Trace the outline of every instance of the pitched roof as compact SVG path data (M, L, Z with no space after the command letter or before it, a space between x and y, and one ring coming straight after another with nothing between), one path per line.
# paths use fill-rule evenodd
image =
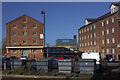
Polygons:
M119 11L116 12L111 14L111 12L109 12L99 17L92 21L93 22L87 25L85 25L78 29L78 30L90 25L91 24L92 24L100 20L104 20L103 19L113 15L117 13Z
M118 6L119 6L119 3L112 3L109 8L113 5Z
M92 21L96 19L97 18L87 18L84 20L91 21Z
M29 16L25 14L11 21L6 23L7 24L15 21L23 17L24 16L31 18L31 19L43 24L43 23Z

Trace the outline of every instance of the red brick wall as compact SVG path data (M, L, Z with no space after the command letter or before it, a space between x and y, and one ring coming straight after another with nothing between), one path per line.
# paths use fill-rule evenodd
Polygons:
M118 13L117 13L113 15L103 19L104 20L100 20L94 23L82 28L78 30L78 32L79 38L78 36L79 46L79 50L84 52L89 50L90 53L92 49L93 53L95 49L97 53L98 52L102 53L102 49L104 48L104 54L108 53L107 52L106 49L109 49L109 54L111 54L115 56L118 56L118 52L120 56L120 53L118 51L117 45L120 41L120 35L119 37L120 32L119 32L118 28L120 29L118 25L119 25L118 22L118 18L117 20L118 16ZM81 46L80 48L80 44L83 44L81 43L85 44L85 42L90 42L89 43L89 45L90 46ZM86 37L86 39L80 40L80 36L81 38L85 36L85 35L88 35L89 35L89 39L88 40L87 36ZM89 26L89 31L86 30L86 32L83 31L83 33L80 34L80 30L82 32L82 30L87 29ZM115 48L115 54L112 54L112 48ZM115 38L115 42L113 45L112 41L112 38ZM112 33L112 29L114 26L115 32L116 33ZM106 34L107 29L109 29L109 34ZM109 20L109 24L106 24L106 20ZM114 23L112 23L112 19L114 16ZM109 37L109 44L107 44L107 40ZM104 29L104 35L103 37L102 32ZM104 44L103 46L102 41L104 38ZM94 28L93 26L96 25L96 29L93 29ZM104 22L104 26L102 26L102 22ZM96 33L96 37L94 37L94 33ZM96 45L94 45L94 41L96 41ZM90 30L90 27L92 26L92 30ZM91 39L91 34L93 35ZM91 41L93 42L91 46ZM86 43L86 45L88 44L88 43Z
M7 34L6 38L7 42L6 45L20 45L18 44L25 45L43 45L43 39L40 39L40 34L43 34L43 24L34 20L29 17L25 16L21 17L21 18L16 20L12 22L7 24ZM23 19L26 18L27 19L27 23L23 23ZM24 36L23 33L25 30L27 32L27 36ZM37 32L37 35L35 36L33 35L33 31ZM37 44L33 44L33 40L37 40ZM27 26L27 28L23 28L23 24L26 24ZM37 26L37 28L33 28L33 24L36 24ZM17 42L17 44L13 44L13 40L16 40ZM23 40L26 40L27 42L27 44L23 44ZM16 24L17 28L13 28L13 24ZM13 35L13 32L16 32L16 36Z

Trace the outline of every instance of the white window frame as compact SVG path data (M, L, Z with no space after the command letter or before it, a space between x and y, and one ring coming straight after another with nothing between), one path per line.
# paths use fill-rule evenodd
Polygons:
M107 54L111 53L110 52L108 48L107 50Z
M115 43L115 38L112 38L112 43Z
M115 31L114 26L112 29L112 33L116 32Z
M85 41L85 45L86 47L86 43Z
M94 33L94 37L96 37L96 33Z
M102 40L102 44L104 44L104 40Z
M102 26L104 26L104 22L102 22Z
M89 43L88 41L88 45L89 47Z
M109 29L107 29L107 34L109 34Z
M102 49L102 53L104 53L104 49Z
M92 39L92 35L91 33L91 37Z
M96 29L96 25L94 25L94 29Z
M115 54L115 48L112 48L112 54Z
M86 29L83 31L86 32Z
M112 23L114 23L114 16L112 19Z
M89 27L88 26L87 31L89 31Z
M94 45L96 45L96 41L94 41Z
M91 42L91 47L92 45L92 40Z
M89 40L89 36L88 34L88 38Z
M107 39L107 44L109 44L109 39Z
M109 20L107 18L106 23L107 24L109 24Z
M92 26L91 25L90 30L92 30Z
M102 31L102 35L104 35L104 31Z
M86 36L85 34L85 38L86 40Z

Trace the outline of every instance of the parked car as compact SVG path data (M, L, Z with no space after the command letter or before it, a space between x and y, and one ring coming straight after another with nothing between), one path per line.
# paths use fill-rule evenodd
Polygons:
M81 58L84 59L95 59L96 61L96 70L105 69L107 68L107 62L103 57L102 59L102 55L100 53L94 52L90 52L92 53L82 53Z
M25 56L21 56L20 60L27 60L27 57Z
M57 59L64 59L63 55L52 55L54 56L50 56Z
M115 60L112 55L106 55L106 58L108 62L115 62Z
M11 68L11 62L10 58L2 57L2 67L4 70L4 65L6 62L6 68Z
M12 56L11 55L10 60L18 60L18 58L14 56Z

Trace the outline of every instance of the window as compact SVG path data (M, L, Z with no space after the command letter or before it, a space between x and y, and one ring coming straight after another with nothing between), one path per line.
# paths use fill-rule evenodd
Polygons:
M115 48L112 48L112 52L114 55L115 51Z
M104 44L104 40L102 40L102 44Z
M104 31L102 31L102 35L104 35Z
M96 33L94 33L94 37L96 37Z
M17 41L15 40L13 40L13 44L17 44Z
M107 44L109 44L109 39L107 39Z
M93 51L96 52L96 50Z
M37 35L37 32L33 32L33 35Z
M27 28L27 24L26 26L24 23L23 28Z
M91 51L92 53L92 50Z
M83 31L86 32L86 29Z
M91 44L92 46L92 41Z
M37 25L35 24L33 24L33 28L37 28Z
M38 42L35 40L33 40L33 43L36 44Z
M13 53L16 54L18 52L15 50L13 50Z
M15 23L14 25L13 23L13 28L17 28Z
M96 29L96 26L94 24L94 29Z
M26 18L22 20L24 21L22 22L27 23L27 19Z
M37 50L35 49L34 48L33 53L37 53Z
M112 29L112 33L114 33L115 29L114 31L114 26Z
M83 42L82 45L83 46L84 46Z
M81 35L81 30L80 33Z
M81 41L81 36L80 39Z
M82 39L83 41L83 36Z
M83 34L83 29L82 32Z
M92 29L92 25L90 29L91 31Z
M112 23L114 23L114 18L112 18Z
M23 40L23 44L27 44L27 41L25 40Z
M104 53L104 49L102 49L102 53Z
M80 46L81 48L81 43Z
M109 54L109 49L107 49L107 54Z
M13 35L16 36L16 32L13 32Z
M107 29L107 34L109 34L109 29Z
M91 37L92 39L92 35L91 33Z
M89 40L89 36L88 34L88 38Z
M86 42L85 45L86 47Z
M27 35L27 32L23 32L23 35Z
M102 26L104 26L104 22L102 22Z
M96 41L94 41L94 45L96 45Z
M115 38L112 38L112 43L115 43Z
M88 41L88 45L89 47L89 43Z
M86 40L86 35L85 38Z
M106 24L109 24L109 21L107 19Z
M87 28L87 31L89 31L89 28Z

